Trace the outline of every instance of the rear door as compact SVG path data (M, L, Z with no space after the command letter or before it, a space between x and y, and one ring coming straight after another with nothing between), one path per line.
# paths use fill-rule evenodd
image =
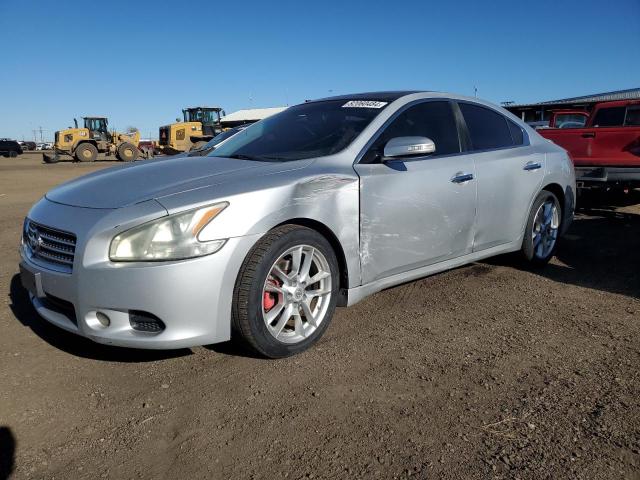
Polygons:
M527 136L521 127L495 110L475 103L462 101L458 104L468 132L469 140L468 149L475 162L477 183L477 212L473 251L479 251L514 241L520 236L532 202L537 194L544 176L545 155L530 148Z

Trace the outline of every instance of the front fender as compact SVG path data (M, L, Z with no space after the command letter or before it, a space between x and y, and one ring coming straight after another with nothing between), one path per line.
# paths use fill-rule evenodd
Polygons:
M359 232L359 179L351 168L336 174L335 169L311 172L305 169L288 171L277 174L243 180L241 193L237 191L238 186L225 184L186 192L168 199L162 198L157 200L172 214L177 205L189 205L193 207L225 201L230 205L205 228L208 238L232 238L253 235L262 235L273 228L290 220L308 219L322 224L328 228L340 242L345 256L350 288L360 285Z

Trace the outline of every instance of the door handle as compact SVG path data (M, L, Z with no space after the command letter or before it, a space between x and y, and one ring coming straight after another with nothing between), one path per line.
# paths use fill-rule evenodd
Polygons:
M543 166L538 162L536 162L528 161L523 168L526 171L536 170L541 168Z
M451 180L451 182L456 183L463 183L474 179L474 175L470 173L457 172L455 175Z
M595 132L587 132L580 135L582 136L580 137L585 138L595 138L596 135Z

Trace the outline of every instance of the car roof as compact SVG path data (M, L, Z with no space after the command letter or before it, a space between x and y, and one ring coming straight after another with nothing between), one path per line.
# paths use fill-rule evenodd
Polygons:
M366 100L373 101L392 102L402 97L416 93L421 93L424 91L416 90L409 90L405 91L387 91L369 92L328 97L312 100L306 100L306 103L334 100L348 101L351 100Z

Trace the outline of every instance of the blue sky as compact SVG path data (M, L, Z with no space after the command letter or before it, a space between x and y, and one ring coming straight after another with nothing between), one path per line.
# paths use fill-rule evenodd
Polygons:
M144 136L157 136L158 127L174 120L184 106L203 104L222 106L229 113L241 108L274 106L299 103L305 99L360 91L406 89L440 90L472 95L476 85L479 97L494 101L533 101L640 86L640 0L617 0L613 3L593 0L483 1L295 1L167 2L144 0L97 2L90 1L0 0L0 44L3 48L0 69L0 137L33 138L32 130L42 125L46 137L72 124L72 118L87 115L108 115L111 126L121 129L131 125L139 128Z

